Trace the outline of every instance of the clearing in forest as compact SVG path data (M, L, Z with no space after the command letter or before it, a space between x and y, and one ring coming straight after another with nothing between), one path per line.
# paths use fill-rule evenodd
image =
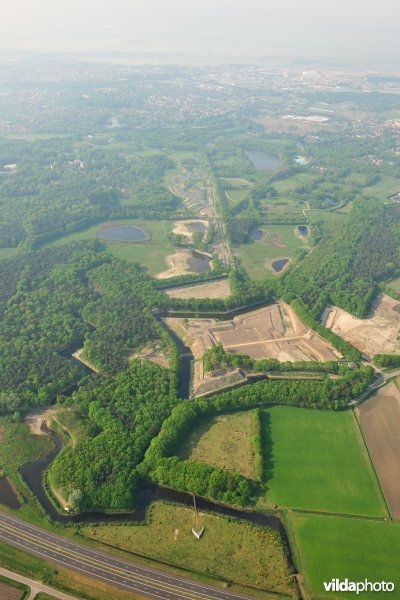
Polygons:
M400 514L400 392L396 384L392 382L380 389L371 397L357 408L356 412L367 446L393 518L399 520Z
M370 317L364 319L360 319L337 307L333 307L324 313L324 324L334 332L342 337L368 356L371 357L375 354L383 353L386 354L400 354L400 341L399 337L400 329L400 303L386 295L381 295L378 298Z
M231 294L228 279L221 279L214 281L192 285L169 288L164 290L167 295L172 298L189 299L193 298L202 299L206 298L213 299L217 299L229 297Z
M332 513L366 516L383 517L387 516L386 506L380 488L357 423L352 411L323 411L290 407L278 406L264 410L263 415L264 479L267 489L266 495L270 504L277 504L282 507Z
M236 413L207 417L197 424L195 429L181 447L179 454L182 458L199 461L233 471L254 479L254 453L252 437L254 424L253 411L245 411Z
M302 323L290 306L283 302L279 302L265 307L236 316L233 320L221 321L214 319L190 319L186 321L175 317L166 319L167 324L175 331L185 331L185 339L189 344L196 359L201 358L207 350L217 343L222 343L226 352L230 353L247 355L254 359L275 358L281 361L313 360L322 361L337 360L338 356L330 345Z

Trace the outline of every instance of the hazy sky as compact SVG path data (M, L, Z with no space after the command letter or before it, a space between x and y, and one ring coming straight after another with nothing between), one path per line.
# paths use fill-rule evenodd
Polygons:
M398 28L400 20L400 0L193 0L55 0L4 0L1 7L0 26L0 47L64 51L101 50L180 53L190 56L214 59L245 60L272 55L301 56L348 56L364 59L377 56L400 56Z

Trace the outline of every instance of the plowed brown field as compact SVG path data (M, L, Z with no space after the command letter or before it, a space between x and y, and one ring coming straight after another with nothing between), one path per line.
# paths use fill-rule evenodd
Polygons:
M384 387L356 409L356 414L362 430L367 446L393 518L400 521L400 391L393 382Z

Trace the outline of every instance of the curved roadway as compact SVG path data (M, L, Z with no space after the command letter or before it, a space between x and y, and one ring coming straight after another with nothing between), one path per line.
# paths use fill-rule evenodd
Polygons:
M117 557L91 548L42 529L7 514L0 513L0 540L6 543L53 563L58 564L93 578L129 591L138 593L153 598L171 600L248 600L246 596L195 582L126 560Z

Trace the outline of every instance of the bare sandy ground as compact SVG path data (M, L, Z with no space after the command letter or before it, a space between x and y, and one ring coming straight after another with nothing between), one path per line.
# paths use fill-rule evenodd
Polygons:
M54 407L41 407L32 410L26 415L25 419L30 429L31 433L38 435L45 435L41 428L42 423L47 421L53 418L54 411Z
M173 230L173 233L186 236L192 242L194 230L193 232L189 226L197 224L202 224L206 231L208 228L209 223L205 220L195 219L197 220L191 219L192 220L181 221L177 221Z
M195 298L201 299L202 298L209 298L216 299L229 297L231 293L227 278L213 282L209 282L192 285L166 289L165 292L169 297L184 299Z
M356 409L356 413L371 457L393 518L399 520L400 514L400 393L395 383L389 383Z
M166 260L169 267L167 270L160 273L156 275L156 279L165 279L176 276L196 273L190 266L190 261L193 256L193 250L184 248L186 249L178 249L175 254L167 256Z
M382 295L378 299L371 316L365 319L360 319L355 317L342 309L337 307L333 307L324 315L326 326L352 344L361 351L370 357L377 353L394 354L400 354L400 340L398 340L400 332L400 303L386 295Z
M330 345L302 323L289 305L281 302L238 316L230 321L218 321L214 319L190 319L184 326L182 318L168 318L166 323L176 331L185 331L185 341L189 344L196 359L201 358L208 349L217 343L221 342L227 352L247 355L254 359L271 358L276 358L281 361L314 360L318 361L337 360L338 356Z

